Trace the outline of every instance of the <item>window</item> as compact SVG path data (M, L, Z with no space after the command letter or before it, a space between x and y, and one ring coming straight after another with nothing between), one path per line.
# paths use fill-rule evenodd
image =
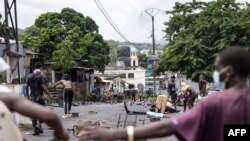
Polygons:
M119 77L124 78L126 79L126 74L120 74L122 75Z
M134 78L134 73L129 73L128 76L128 78Z

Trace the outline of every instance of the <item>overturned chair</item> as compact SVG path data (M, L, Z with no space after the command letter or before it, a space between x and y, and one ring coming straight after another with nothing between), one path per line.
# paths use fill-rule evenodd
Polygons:
M130 111L127 106L127 104L128 103L124 102L124 108L126 113L125 118L126 119L122 120L122 115L120 112L118 119L117 128L121 127L122 122L123 124L122 128L123 127L124 128L129 125L136 126L137 126L137 121L138 115L146 115L146 112L138 111ZM134 116L134 120L132 121L128 121L128 117L130 116ZM139 119L140 123L141 121L143 126L145 122L145 119Z

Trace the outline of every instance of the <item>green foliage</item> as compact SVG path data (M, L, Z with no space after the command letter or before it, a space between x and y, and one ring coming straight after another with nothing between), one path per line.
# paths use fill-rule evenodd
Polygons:
M91 99L91 94L88 92L87 92L84 94L80 92L75 92L74 95L74 101L78 102L83 101L90 101Z
M0 83L3 83L7 80L6 79L4 72L1 72L0 75Z
M55 67L60 68L58 67L65 66L63 67L62 68L65 73L68 69L69 70L75 66L77 66L77 64L75 60L74 59L76 54L75 53L73 49L71 48L73 44L71 41L66 39L66 40L63 41L59 44L57 46L58 49L53 52L52 59L53 62L58 62L55 65Z
M87 101L91 101L91 96L90 92L87 92L84 96L84 100Z
M131 65L130 58L130 47L128 46L122 46L118 48L117 51L118 61L123 61L126 67L130 66Z
M110 52L109 56L110 60L110 64L108 65L112 66L115 66L116 64L117 59L118 55L117 53L118 47L118 45L119 43L115 41L111 40L105 42L109 43L108 44L110 48Z
M193 80L197 80L200 73L203 74L211 80L211 76L214 69L213 63L217 53L223 49L231 45L237 45L250 46L250 17L248 16L250 13L250 9L249 5L237 3L233 0L217 0L219 1L203 2L195 2L195 1L182 4L177 2L172 11L167 11L167 14L171 14L171 17L169 21L165 23L166 27L165 31L166 37L170 42L164 49L164 53L161 58L158 70L159 71L163 72L167 70L174 71L179 71L187 77Z
M74 101L77 101L78 102L83 100L84 99L83 94L82 94L79 92L75 92L74 95Z
M117 51L118 57L130 57L130 47L128 46L122 46L120 47L119 47Z
M4 36L8 35L10 39L14 39L14 35L13 31L11 27L6 27L6 25L5 25L1 22L2 18L2 14L0 12L0 37L6 37Z
M54 61L57 68L62 68L65 72L76 66L80 66L91 67L104 72L105 65L109 63L109 52L110 50L108 44L104 41L102 36L99 34L98 27L95 22L89 17L85 17L80 13L70 8L64 8L60 13L54 12L50 12L40 15L36 20L34 25L26 29L26 30L21 37L24 42L25 46L33 50L38 52L46 57L50 61Z
M138 53L138 60L139 66L144 67L142 68L147 68L147 64L148 58L146 55L147 54L141 54L139 51Z

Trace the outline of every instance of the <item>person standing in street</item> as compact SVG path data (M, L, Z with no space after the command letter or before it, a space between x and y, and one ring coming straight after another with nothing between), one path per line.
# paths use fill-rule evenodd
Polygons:
M187 104L189 109L191 109L194 105L195 100L198 96L197 92L192 88L188 85L186 83L182 82L181 85L181 90L184 94L185 95L188 97ZM187 106L184 106L185 111L186 109L185 107ZM185 100L184 102L186 102Z
M139 90L140 96L140 101L144 101L144 93L143 88L140 88L140 92Z
M181 140L186 141L223 141L225 136L224 129L225 125L250 125L250 90L247 81L250 70L250 54L244 47L236 46L232 47L227 47L218 54L215 63L215 70L213 76L214 81L216 85L225 90L217 93L219 94L212 95L201 101L193 108L188 111L170 118L166 119L140 127L134 127L130 126L125 129L105 129L101 128L89 130L86 136L83 136L82 139L86 139L98 141L126 140L131 141L141 139L157 138L167 136L174 134ZM233 136L231 140L237 140L238 137Z
M199 93L201 98L207 95L207 81L206 81L204 76L202 74L201 76L200 74L198 83L199 89Z
M97 91L96 87L94 87L91 93L91 97L93 98L91 98L94 103L96 102L98 92Z
M136 92L134 88L131 90L132 102L136 102Z
M55 87L60 84L62 84L64 88L64 114L62 117L65 118L70 117L72 116L70 112L71 111L73 96L72 81L71 83L70 76L68 74L64 74L62 78L63 79L54 84L54 88Z
M46 89L45 82L45 77L43 73L42 72L42 64L38 62L35 64L35 68L33 72L28 76L27 83L27 92L29 96L29 99L34 102L40 105L45 106L44 93L43 95L44 90L48 95L50 98L51 96L51 95L47 88ZM42 125L42 121L38 121L37 119L33 118L32 120L32 124L34 131L33 135L35 136L41 134L39 133L43 133ZM29 87L31 91L29 92Z
M175 79L176 78L174 74L173 76L172 74L170 82L168 84L168 92L171 98L173 104L174 103L175 103L177 99L177 90L176 86Z

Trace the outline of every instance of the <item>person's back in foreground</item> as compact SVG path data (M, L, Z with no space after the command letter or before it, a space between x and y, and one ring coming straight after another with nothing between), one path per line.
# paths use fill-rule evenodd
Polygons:
M101 129L92 130L82 139L92 139L100 141L107 141L123 139L128 139L129 141L133 141L133 139L141 139L161 137L168 136L174 134L181 140L188 141L223 141L224 135L223 128L224 130L224 125L231 124L250 124L250 103L250 88L248 88L247 79L249 73L250 67L249 63L250 55L248 51L240 47L229 47L222 51L217 57L215 63L216 70L214 73L214 81L217 86L223 87L227 90L207 98L198 103L194 108L182 114L176 116L170 119L165 119L159 122L144 126L135 128L131 127L124 129L113 130Z

